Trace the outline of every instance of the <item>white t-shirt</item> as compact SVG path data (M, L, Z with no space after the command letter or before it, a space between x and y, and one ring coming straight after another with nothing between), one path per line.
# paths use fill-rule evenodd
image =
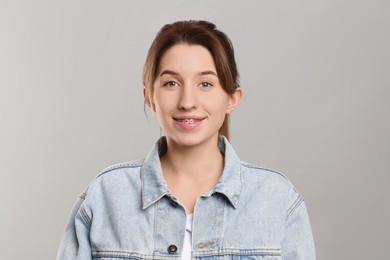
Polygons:
M182 260L189 260L191 259L192 243L192 230L193 214L188 214L186 217L186 230L185 234L183 247L182 254Z

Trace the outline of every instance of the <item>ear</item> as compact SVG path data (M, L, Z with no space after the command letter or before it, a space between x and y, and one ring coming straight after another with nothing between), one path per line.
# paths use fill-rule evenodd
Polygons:
M151 99L151 95L145 86L143 89L143 91L144 99L146 104L155 112L154 106L153 105L150 101Z
M243 93L240 87L237 87L237 88L233 94L229 95L229 104L227 108L226 113L228 113L228 114L234 111L238 106L242 98Z

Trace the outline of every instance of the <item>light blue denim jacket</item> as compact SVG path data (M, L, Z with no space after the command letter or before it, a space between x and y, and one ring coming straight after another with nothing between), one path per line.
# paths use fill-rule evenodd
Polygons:
M158 142L145 159L116 165L106 169L96 177L78 199L73 210L58 252L57 259L65 260L76 259L82 260L95 259L103 260L152 259L180 259L186 224L186 211L178 200L169 190L163 177L159 159L167 145L163 142ZM295 259L310 260L315 259L314 243L306 207L302 197L287 179L282 174L240 161L230 144L225 138L220 138L219 149L225 157L224 169L221 178L213 189L199 197L196 203L193 215L192 244L192 258L200 260L215 259Z

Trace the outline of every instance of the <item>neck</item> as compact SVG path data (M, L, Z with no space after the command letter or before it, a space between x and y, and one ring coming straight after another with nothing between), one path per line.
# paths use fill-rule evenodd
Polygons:
M168 174L172 176L189 178L201 180L205 178L209 179L210 177L219 178L222 172L223 168L224 159L219 150L217 143L217 139L216 139L194 147L184 147L176 145L173 141L167 140L168 149L166 154L161 159L162 167L164 171L164 175Z
M179 146L167 138L168 149L165 155L161 157L161 165L164 178L170 190L179 200L185 208L187 213L193 212L197 198L203 193L211 190L217 183L222 173L224 165L224 159L218 148L217 142L217 138L213 138L208 142L195 146L187 147Z

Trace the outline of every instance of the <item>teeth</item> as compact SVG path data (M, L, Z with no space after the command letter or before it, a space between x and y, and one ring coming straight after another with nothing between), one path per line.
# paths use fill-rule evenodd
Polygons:
M189 119L185 119L184 120L180 120L178 121L182 122L189 124L192 124L201 120Z

